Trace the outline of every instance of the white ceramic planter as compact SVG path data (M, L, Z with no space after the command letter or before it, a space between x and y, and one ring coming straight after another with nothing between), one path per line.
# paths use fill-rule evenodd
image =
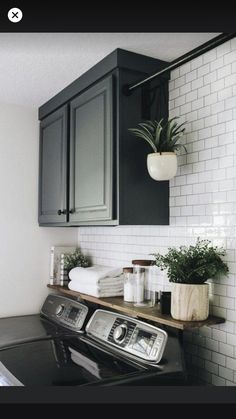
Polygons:
M147 159L147 166L149 174L154 180L162 181L164 180L168 180L175 176L177 171L177 157L175 153L173 152L163 152L162 154L158 153L154 153L148 154Z
M207 283L201 284L190 284L172 283L171 300L171 314L174 319L186 321L201 321L207 319L209 312L209 286Z

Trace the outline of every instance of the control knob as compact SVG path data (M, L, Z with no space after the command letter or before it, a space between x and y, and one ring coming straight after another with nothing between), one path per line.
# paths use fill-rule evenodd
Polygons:
M58 305L55 311L55 313L58 317L61 316L64 310L65 306L63 304L59 304L61 305Z
M114 329L113 336L115 342L120 343L124 340L127 332L127 326L126 324L122 324L118 326Z

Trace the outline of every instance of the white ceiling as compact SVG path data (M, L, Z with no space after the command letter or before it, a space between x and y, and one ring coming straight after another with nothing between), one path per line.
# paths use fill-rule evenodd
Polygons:
M20 105L37 107L41 105L115 49L120 48L168 61L171 61L212 38L218 35L218 33L31 33L0 33L0 102L12 103Z

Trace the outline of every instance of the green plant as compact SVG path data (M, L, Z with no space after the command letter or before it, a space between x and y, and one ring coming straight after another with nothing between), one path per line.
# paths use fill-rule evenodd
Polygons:
M168 248L167 254L163 255L158 253L154 254L155 260L153 264L161 268L161 270L167 269L167 275L170 282L190 284L201 284L211 278L213 278L218 274L228 274L228 265L220 258L225 255L225 250L216 246L212 246L209 240L200 240L198 237L196 244L188 247L181 245L179 249L175 248Z
M174 152L178 150L183 147L187 153L186 147L178 142L181 138L185 131L183 127L185 123L179 124L175 121L179 118L175 117L170 119L168 119L165 123L163 117L160 121L152 120L154 121L149 120L139 123L137 128L129 128L128 130L134 135L138 137L143 139L150 145L154 152L158 153L167 152Z
M90 264L88 259L83 255L78 247L77 247L73 253L66 253L64 257L64 264L65 268L69 271L75 267L88 267Z

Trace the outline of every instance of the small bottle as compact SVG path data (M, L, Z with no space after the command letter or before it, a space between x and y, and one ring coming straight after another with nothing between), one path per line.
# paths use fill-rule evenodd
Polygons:
M124 268L123 269L124 287L124 301L129 303L133 303L134 301L135 283L134 284L133 268L131 267L126 267Z
M160 310L161 314L171 314L171 292L167 292L161 291L160 294Z

